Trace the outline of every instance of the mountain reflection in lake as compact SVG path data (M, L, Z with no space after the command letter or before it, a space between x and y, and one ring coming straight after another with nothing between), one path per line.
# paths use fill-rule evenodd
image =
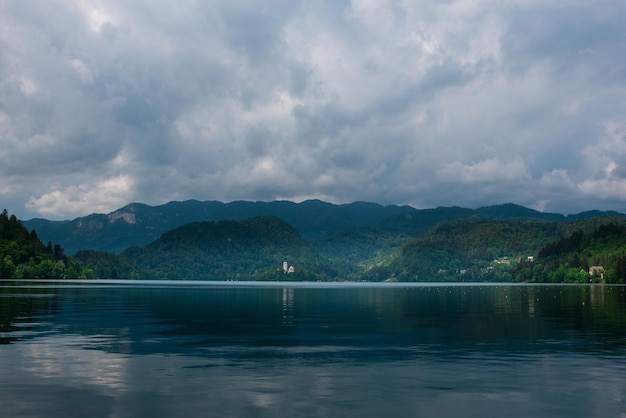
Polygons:
M1 281L0 286L0 409L6 417L168 417L173 416L272 417L338 416L347 417L411 416L422 417L626 417L626 296L624 286L579 286L286 284L157 282L19 283Z

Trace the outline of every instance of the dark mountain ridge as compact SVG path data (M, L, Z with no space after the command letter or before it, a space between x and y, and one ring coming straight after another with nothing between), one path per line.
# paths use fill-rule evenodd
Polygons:
M390 217L373 226L361 226L342 229L315 239L305 240L296 228L276 216L260 216L239 220L191 222L170 230L148 245L126 249L120 256L93 250L78 251L75 258L83 265L72 269L76 277L90 277L261 280L478 281L573 281L606 280L610 283L622 283L626 278L626 216L592 210L575 216L541 218L546 215L509 204L486 210L472 210L455 207L424 210ZM49 252L63 254L62 246L49 244L44 257L37 251L43 247L35 230L29 232L15 219L4 215L8 224L20 227L0 228L8 241L2 245L3 275L9 277L54 277L57 266L65 276L72 259L66 256L61 264L59 256L49 259ZM119 211L112 219L117 226L138 223L138 216ZM98 231L103 228L101 215L79 219L84 228ZM297 266L296 273L285 273L281 261ZM29 247L18 238L25 237L39 245ZM138 205L134 207L135 213L150 207ZM20 235L10 234L19 229Z
M163 205L155 206L133 203L108 214L94 214L68 221L51 221L38 218L22 222L27 228L36 230L42 240L61 243L69 254L88 249L118 253L129 247L145 245L159 238L163 233L191 222L231 220L240 220L263 215L275 216L294 226L305 239L314 238L346 228L373 225L389 217L403 213L415 211L413 207L392 205L384 206L375 203L359 202L338 205L315 200L309 200L299 203L286 201L260 202L237 201L226 203L215 201L202 202L195 200L180 202L170 202Z
M287 201L260 202L242 201L229 202L188 200L183 202L172 202L157 206L133 203L108 214L94 214L66 221L51 221L43 219L32 219L22 223L30 230L35 229L42 240L60 243L69 255L81 250L94 250L118 253L129 247L147 245L168 231L191 222L233 220L240 220L263 215L276 216L294 227L305 240L314 240L343 231L365 227L374 227L386 234L392 233L418 237L425 234L438 224L449 220L483 217L503 219L520 218L540 219L560 222L591 218L606 214L624 217L625 215L614 212L591 211L569 216L551 213L545 213L513 204L496 205L475 209L456 207L443 207L419 210L409 206L383 205L366 202L356 202L338 205L317 200L309 200L299 203Z

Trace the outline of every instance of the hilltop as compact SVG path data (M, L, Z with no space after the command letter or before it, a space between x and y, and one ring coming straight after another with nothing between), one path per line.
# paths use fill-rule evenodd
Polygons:
M332 278L328 274L333 275L326 260L309 245L292 226L274 216L260 216L239 221L199 222L190 223L168 232L148 246L129 248L123 252L122 256L133 262L149 278L185 279L258 280L278 279L303 280L311 279L316 280ZM295 273L284 273L283 266L284 261L295 267Z

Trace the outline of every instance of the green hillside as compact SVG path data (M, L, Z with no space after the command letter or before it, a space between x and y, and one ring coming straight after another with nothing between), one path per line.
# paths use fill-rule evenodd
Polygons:
M0 215L0 278L92 278L90 270L84 270L78 262L71 257L65 255L62 247L57 244L53 245L50 243L46 246L40 241L35 230L29 232L14 215L8 215L6 208Z
M94 277L98 278L117 279L140 279L144 278L143 272L131 261L127 257L110 253L92 250L81 250L74 255L74 258L82 264L86 268L90 269L93 273Z
M626 238L624 218L603 216L591 218L583 216L576 222L559 222L535 219L489 219L477 218L457 220L441 224L425 236L414 239L403 246L390 260L368 270L363 274L364 280L433 281L484 281L587 282L591 280L589 269L593 266L601 266L604 272L603 280L611 283L623 282L626 274Z
M481 281L534 281L539 282L588 281L590 267L603 266L602 281L619 282L624 280L624 249L621 235L614 232L626 223L623 213L592 211L567 216L540 212L512 204L496 205L473 210L456 207L418 210L399 206L384 206L361 202L339 205L313 200L300 203L285 202L174 202L158 207L134 204L107 215L92 215L70 222L42 223L42 227L67 227L65 238L76 248L114 245L118 250L130 243L140 243L118 254L88 249L77 251L74 258L58 256L61 245L43 247L34 231L30 233L15 219L4 213L4 222L14 225L6 230L22 230L8 238L13 244L3 244L1 273L8 277L54 277L62 264L65 275L73 262L72 274L78 277L256 280ZM237 217L261 212L272 212L281 214L215 221L185 222L200 217ZM295 273L285 274L281 266L284 260L295 267ZM607 225L616 225L600 242L596 235L607 234ZM580 238L578 247L567 244Z
M265 279L314 280L325 280L334 275L326 260L304 241L295 228L274 216L261 216L239 221L197 222L187 224L166 233L156 241L146 246L127 249L122 255L137 265L145 274L147 278L193 279L218 280L261 280ZM295 273L287 274L282 271L283 261L295 267Z
M511 281L511 265L519 259L534 255L542 246L564 234L565 228L563 224L549 221L526 219L510 220L476 219L464 219L448 222L440 225L427 235L415 239L404 245L401 249L389 262L369 270L364 277L368 280L378 280L389 279L403 281L477 281L482 280Z
M518 265L514 272L514 281L545 282L575 282L584 283L589 282L626 283L626 226L622 220L599 225L592 230L579 229L568 236L552 242L543 247L538 253L537 257L533 261L526 260Z

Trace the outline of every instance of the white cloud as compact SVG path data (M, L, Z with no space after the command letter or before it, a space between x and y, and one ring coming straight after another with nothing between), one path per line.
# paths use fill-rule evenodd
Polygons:
M574 182L569 176L567 172L563 170L554 170L548 173L544 173L541 177L539 181L539 185L543 191L548 193L555 192L560 192L571 193L575 192L577 186Z
M588 172L591 178L587 178L580 182L579 188L584 196L589 196L601 200L626 201L626 122L606 122L604 126L604 133L597 142L586 147L582 152L586 158Z
M124 205L133 198L133 180L125 176L118 177L104 180L97 184L82 184L75 186L69 186L62 189L57 189L37 197L30 197L25 204L29 210L40 215L56 217L61 216L77 216L87 213L108 213Z
M585 147L582 151L587 160L586 162L588 166L596 171L602 172L608 175L607 171L607 167L614 163L616 158L621 162L626 156L626 120L622 122L613 121L604 123L604 132L596 142Z
M613 200L622 201L626 200L626 179L607 176L606 178L590 180L586 180L580 183L579 187L585 197L592 197L601 200Z
M109 24L109 25L114 24L114 17L102 6L107 3L97 4L97 2L92 0L77 0L75 3L82 12L85 19L91 30L98 33L102 31L103 26Z
M83 83L90 84L93 82L93 76L92 72L86 64L82 61L78 59L71 59L70 64L75 71L79 78Z

